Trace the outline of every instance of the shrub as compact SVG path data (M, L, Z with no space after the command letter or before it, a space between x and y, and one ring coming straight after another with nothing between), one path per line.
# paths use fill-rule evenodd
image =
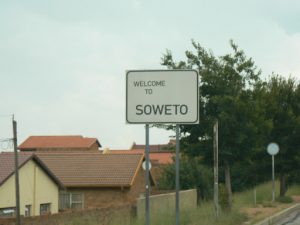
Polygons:
M198 198L205 199L211 199L213 192L213 175L212 170L205 166L201 164L201 160L196 158L188 159L185 158L180 160L180 188L184 190L187 189L196 188L198 193ZM158 183L160 189L175 189L175 164L171 164L166 166L163 171L162 176Z
M282 203L292 203L293 201L293 199L289 196L282 196L284 197L279 197L275 200Z

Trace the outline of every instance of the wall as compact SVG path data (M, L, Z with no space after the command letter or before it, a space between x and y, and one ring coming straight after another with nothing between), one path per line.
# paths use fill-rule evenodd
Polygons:
M127 225L131 224L131 217L132 213L131 211L132 209L130 205L119 205L119 206L95 209L91 210L80 211L68 212L56 214L48 215L33 217L21 217L21 225L104 225L114 224ZM0 225L15 225L15 219L0 219Z
M23 216L25 212L25 205L31 205L32 209L32 215L39 215L40 207L40 203L51 203L51 213L58 213L58 187L40 167L32 160L29 160L19 171L20 195L20 212ZM13 174L0 188L0 208L15 207L15 177Z
M175 193L173 192L174 193L165 194L150 196L150 207L149 211L150 211L152 215L160 214L170 210L175 212ZM197 207L197 193L196 189L191 189L193 190L181 191L180 192L180 210L182 211L186 211L194 209L198 208ZM139 218L143 218L145 214L145 203L146 199L143 197L138 199L137 204L137 217Z
M135 204L137 198L139 198L141 194L145 193L144 178L144 172L141 168L136 175L133 185L129 189L129 187L120 188L122 187L112 188L68 188L67 191L74 192L83 193L84 197L84 209L90 209L100 207L105 207L110 206L127 203Z

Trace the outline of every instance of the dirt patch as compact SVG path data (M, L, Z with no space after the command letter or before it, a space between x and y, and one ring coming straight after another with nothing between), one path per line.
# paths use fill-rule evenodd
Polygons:
M294 202L299 203L300 201L300 196L291 196Z

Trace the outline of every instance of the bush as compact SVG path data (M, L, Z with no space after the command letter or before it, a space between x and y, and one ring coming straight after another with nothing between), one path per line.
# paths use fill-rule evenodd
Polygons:
M201 164L200 159L195 158L191 159L181 159L180 164L180 189L187 189L196 188L198 193L198 198L205 199L211 199L213 192L213 174L212 170L205 166ZM162 175L158 183L160 189L175 189L175 164L170 164L164 168Z
M289 196L282 196L284 197L279 197L275 200L281 203L292 203L293 201L293 199Z

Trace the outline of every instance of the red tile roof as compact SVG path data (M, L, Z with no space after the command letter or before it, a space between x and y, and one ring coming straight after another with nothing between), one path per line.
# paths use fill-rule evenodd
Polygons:
M150 160L157 161L158 164L169 164L173 163L173 159L174 155L175 154L171 153L165 152L167 153L151 153L149 154Z
M0 186L10 177L15 173L15 157L13 152L3 152L1 153L0 154ZM28 161L33 160L42 168L55 183L57 183L60 188L64 188L63 184L61 182L48 168L35 154L29 153L18 153L18 161L19 169L27 163Z
M160 144L152 145L154 144L149 145L149 148L150 152L172 152L172 150L175 146L176 145L176 141L172 139L170 139L169 143L165 144ZM137 144L134 142L131 147L131 150L138 150L145 149L146 147L146 145L141 144Z
M112 154L90 153L70 153L48 152L38 152L37 155L53 172L62 182L67 187L129 187L132 185L136 175L141 166L144 157L143 154Z
M26 150L40 148L87 148L91 147L94 143L97 143L101 148L101 145L96 138L87 138L79 135L77 136L31 136L24 141L19 147L20 150Z
M151 161L155 161L159 164L169 164L173 163L173 161L174 153L168 152L150 152L149 156ZM136 153L142 154L146 151L142 149L135 149L133 150L110 150L108 154L138 154Z

